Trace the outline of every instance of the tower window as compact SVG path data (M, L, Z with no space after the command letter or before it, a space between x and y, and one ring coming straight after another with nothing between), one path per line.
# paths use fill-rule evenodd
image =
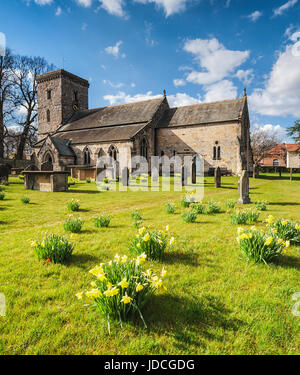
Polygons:
M47 113L47 122L50 122L51 120L50 111L48 108Z
M90 152L88 148L87 147L84 151L84 165L90 165L91 161L91 159Z
M51 90L47 90L47 99L50 100L51 98Z
M73 99L75 103L78 103L78 91L74 91L73 94Z

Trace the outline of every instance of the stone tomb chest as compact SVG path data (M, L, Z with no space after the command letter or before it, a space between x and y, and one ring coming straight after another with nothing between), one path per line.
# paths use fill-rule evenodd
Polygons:
M56 171L24 171L24 188L28 190L36 190L52 192L63 192L68 190L68 172Z

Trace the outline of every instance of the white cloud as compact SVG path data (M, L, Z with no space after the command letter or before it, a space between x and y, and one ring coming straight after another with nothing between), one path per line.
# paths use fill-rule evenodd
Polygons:
M188 0L133 0L136 2L145 4L150 3L155 3L155 5L159 8L163 8L164 11L166 16L167 17L173 14L178 13L185 10L186 2L187 4Z
M300 41L293 44L288 44L283 52L282 51L273 66L271 72L267 78L264 88L256 88L249 98L249 102L252 110L264 115L277 116L284 116L291 115L296 117L300 117L300 68L300 54L299 49L300 45ZM291 37L291 39L295 39L298 34L294 33Z
M209 85L205 87L206 93L204 100L206 102L210 102L228 99L235 99L237 96L237 87L235 87L231 81L227 80L224 80L211 85Z
M86 7L90 7L92 4L92 0L77 0L77 3L82 6Z
M84 31L86 30L88 25L86 25L88 24L84 22L83 24L82 22L81 30Z
M289 1L274 10L274 16L279 16L281 15L290 8L294 6L299 1L297 0L289 0Z
M136 84L132 82L130 85L133 89L136 85Z
M185 93L178 93L175 95L168 95L167 97L170 107L177 107L190 105L202 103L201 102L199 94L197 98L192 97L189 95Z
M235 69L246 61L250 55L250 51L235 51L226 49L216 38L210 39L196 39L187 41L184 46L184 50L194 55L194 57L203 71L193 71L188 74L186 79L190 82L200 84L211 84L221 80L228 76L229 74L233 73Z
M124 10L123 9L124 4L124 0L100 0L98 1L102 4L101 5L100 7L104 9L110 14L121 17L126 17L126 14Z
M253 69L249 69L247 70L238 70L236 73L236 77L246 85L248 85L252 82L254 78Z
M34 0L36 4L41 5L48 5L52 3L54 1L52 0Z
M105 48L105 52L112 55L116 58L120 57L124 58L127 56L123 53L124 54L120 54L120 46L121 46L123 42L121 40L117 42L116 45L112 46L107 46L109 47Z
M174 86L178 87L179 86L184 86L186 83L184 79L174 79L173 82Z
M118 104L129 103L151 99L162 98L162 95L154 95L152 91L149 91L145 94L138 94L131 96L120 90L116 95L106 95L102 98L110 103L110 105L114 105ZM200 97L196 98L192 97L185 93L177 93L174 95L168 95L167 97L170 107L173 107L189 105L201 103Z
M58 7L55 14L56 16L60 16L62 14L62 10L61 7Z
M277 135L277 137L283 141L286 141L287 137L286 129L278 124L279 125L268 124L264 124L254 123L251 130L253 131L251 132L262 131L271 135Z
M256 22L262 15L263 13L260 11L254 11L254 12L247 16L247 18L249 18L252 22Z
M122 83L114 83L109 80L103 80L103 82L104 84L109 86L113 88L120 88L124 86L124 84Z

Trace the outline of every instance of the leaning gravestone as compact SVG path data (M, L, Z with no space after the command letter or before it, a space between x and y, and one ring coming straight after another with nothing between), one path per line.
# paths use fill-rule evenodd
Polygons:
M218 188L222 187L221 186L221 171L220 167L217 167L214 172L215 187Z
M238 184L238 189L240 197L238 201L239 204L250 204L251 202L250 198L249 197L249 179L247 170L243 170L242 173L241 177Z
M11 169L9 165L5 164L0 164L0 184L6 182L8 182L8 177Z

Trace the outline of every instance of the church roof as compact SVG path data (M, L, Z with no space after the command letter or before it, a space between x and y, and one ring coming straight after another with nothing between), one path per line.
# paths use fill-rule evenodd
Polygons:
M70 146L70 142L68 140L52 137L50 137L50 138L58 152L61 156L74 156L74 153Z
M232 121L237 121L241 117L245 103L245 98L238 98L240 99L227 100L215 102L198 104L187 106L172 108L165 112L164 116L158 124L157 128L162 128L182 126L201 124L205 124Z
M76 144L96 142L105 142L122 141L129 140L137 134L142 129L147 126L147 123L141 123L137 124L132 124L115 126L111 126L86 129L82 129L73 131L65 131L56 133L52 138L58 140L62 139L66 139L71 141L71 145Z
M149 100L113 106L105 107L77 112L73 115L69 121L58 129L58 132L72 131L77 130L122 125L147 123L152 119L164 98L160 97L161 98Z

